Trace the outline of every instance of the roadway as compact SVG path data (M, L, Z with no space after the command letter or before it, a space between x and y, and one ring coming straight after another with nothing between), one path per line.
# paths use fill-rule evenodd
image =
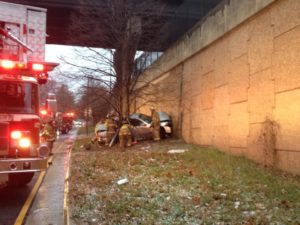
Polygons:
M33 179L26 187L16 188L0 187L0 225L31 225L35 224L44 225L55 224L59 225L64 224L64 218L65 178L68 170L71 145L76 137L76 131L72 130L68 135L61 135L55 143L53 150L54 154L51 158L52 164L46 172L36 173Z

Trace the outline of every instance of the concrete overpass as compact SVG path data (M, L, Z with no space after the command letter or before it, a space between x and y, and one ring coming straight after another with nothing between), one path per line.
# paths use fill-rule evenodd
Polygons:
M70 38L69 28L72 14L78 10L84 8L91 9L95 7L103 7L105 0L92 1L68 0L42 0L38 1L32 0L4 0L4 1L13 3L29 5L40 7L47 8L48 12L47 23L47 33L49 36L47 39L47 44L53 44L72 45L96 47L107 47L114 48L114 46L103 46L102 43L95 43L90 41L90 40L79 37L74 38ZM160 0L167 5L164 10L164 21L162 21L161 25L158 29L165 34L165 42L160 46L156 46L156 49L151 49L157 51L163 51L180 36L194 25L197 21L203 17L218 4L221 0ZM142 50L151 50L144 47L144 46L138 46ZM143 16L148 17L150 12L145 12ZM103 21L95 21L99 24ZM155 16L154 13L150 16Z

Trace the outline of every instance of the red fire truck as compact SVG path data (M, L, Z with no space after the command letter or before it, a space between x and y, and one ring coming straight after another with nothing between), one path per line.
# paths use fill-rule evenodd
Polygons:
M46 10L40 8L0 2L0 175L6 176L8 184L12 186L19 186L27 184L32 178L35 172L46 169L49 152L48 146L40 144L40 139L39 135L41 126L39 114L39 86L47 82L48 77L47 72L53 70L58 64L44 62L44 53L46 33L45 29L46 17ZM28 43L32 44L29 48Z

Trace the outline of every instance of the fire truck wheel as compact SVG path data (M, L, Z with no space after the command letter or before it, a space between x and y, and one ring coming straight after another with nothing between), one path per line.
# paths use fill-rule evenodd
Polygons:
M33 172L29 172L27 173L23 173L9 174L8 185L8 186L13 187L17 187L24 186L32 180L34 174Z

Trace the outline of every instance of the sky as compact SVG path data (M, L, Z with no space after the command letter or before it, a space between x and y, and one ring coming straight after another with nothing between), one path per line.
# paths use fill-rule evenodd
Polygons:
M62 61L58 58L61 56L63 56L74 55L73 50L75 48L74 46L58 45L51 45L47 44L46 46L45 53L45 60L49 62L55 62L62 63ZM77 48L79 48L78 46Z
M74 46L58 45L48 45L47 43L45 50L45 61L48 62L53 62L61 64L59 65L59 69L63 71L68 70L68 68L70 68L70 66L65 64L65 63L59 58L64 56L66 57L70 56L70 57L74 56ZM62 77L57 76L55 79L56 74L55 69L54 71L49 73L50 77L50 79L54 79L59 82L63 81L62 80ZM74 82L68 82L69 86L72 86L71 89L74 89L74 85L72 83Z
M69 65L59 58L64 57L67 61L77 65L83 65L90 68L96 68L100 65L90 61L78 59L78 57L75 51L75 49L81 53L79 54L86 55L91 55L91 51L90 51L83 47L79 47L62 45L46 45L45 52L45 60L48 62L53 62L60 63L57 70L49 73L50 79L53 79L61 83L64 79L64 83L67 83L71 90L75 91L82 83L78 79L76 80L68 80L68 82L65 82L65 81L64 77L63 77L57 73L58 69L64 74L72 73L73 72L77 73L77 69L70 65ZM99 48L95 48L94 50L96 51L100 51L102 55L106 54L106 51ZM85 79L81 80L85 82Z

